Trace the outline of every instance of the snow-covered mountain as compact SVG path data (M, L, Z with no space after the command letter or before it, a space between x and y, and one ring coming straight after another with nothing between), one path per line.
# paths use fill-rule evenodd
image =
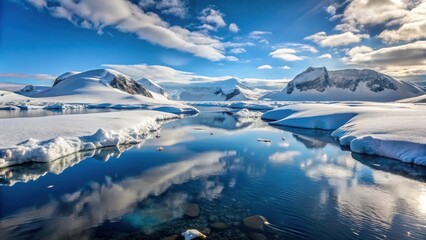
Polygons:
M57 85L58 83L67 78L72 76L73 75L79 74L82 72L73 71L69 71L71 72L66 72L62 74L56 78L53 84L53 86Z
M334 71L328 71L325 67L317 68L310 67L295 77L285 88L280 91L267 94L262 98L265 99L291 101L377 101L381 102L392 101L421 95L425 93L420 87L410 82L400 81L388 76L372 70L363 70L349 69Z
M143 78L139 80L138 79L138 84L139 83L145 88L153 93L158 94L166 98L167 99L169 98L168 93L160 86L158 84L147 78Z
M43 86L31 85L27 85L21 89L20 90L15 92L15 93L26 96L31 96L46 90L51 87Z
M162 84L171 92L173 98L177 100L186 101L225 101L248 100L254 100L258 99L260 94L255 90L243 84L239 79L235 78L219 81L213 81L193 82L184 84L174 83L166 83Z
M38 98L49 99L61 102L63 101L77 103L97 103L101 102L116 103L126 103L133 102L137 103L146 102L158 102L154 100L167 100L158 94L156 94L151 92L139 83L128 76L114 70L106 69L98 69L80 73L74 72L70 72L63 74L56 79L54 85L50 88L32 96Z

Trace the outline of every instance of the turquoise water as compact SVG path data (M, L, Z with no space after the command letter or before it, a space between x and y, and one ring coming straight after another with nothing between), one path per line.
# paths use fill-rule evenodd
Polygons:
M194 117L186 118L165 124L157 137L135 146L124 146L77 154L61 159L50 164L33 164L0 170L1 195L0 210L0 229L1 239L158 239L180 233L189 228L195 228L206 233L209 239L316 239L426 239L426 169L385 158L354 154L342 148L330 137L328 132L286 128L280 129L272 127L258 119L237 120L228 113L216 112L203 112ZM266 227L263 231L246 228L242 219L252 215L262 215L280 231ZM200 210L198 217L184 216L189 203L198 206ZM214 223L226 223L225 229L213 228ZM270 143L256 141L260 138L271 139ZM164 151L157 151L158 147L163 147Z

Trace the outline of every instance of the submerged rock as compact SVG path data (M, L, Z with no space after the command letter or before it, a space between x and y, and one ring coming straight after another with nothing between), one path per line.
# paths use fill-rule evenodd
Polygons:
M263 231L265 223L267 223L267 220L263 217L259 215L255 215L253 216L247 217L243 219L244 226L245 226L252 229L259 230Z
M207 236L202 233L199 231L195 229L189 229L187 230L181 234L184 238L186 240L191 240L196 238L205 239Z
M199 213L200 213L200 209L198 204L190 203L186 203L184 207L184 214L189 217L198 217Z

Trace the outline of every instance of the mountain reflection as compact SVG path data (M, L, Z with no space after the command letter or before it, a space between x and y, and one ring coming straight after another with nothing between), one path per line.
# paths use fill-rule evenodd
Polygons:
M7 239L27 238L40 239L61 239L69 237L84 237L77 234L83 234L84 230L98 225L107 220L114 220L131 211L137 203L152 195L157 196L163 193L174 184L181 184L187 181L199 178L218 174L224 172L226 163L223 159L229 155L235 155L235 152L206 152L197 155L190 159L175 163L171 163L145 171L139 176L127 178L117 182L108 177L105 183L93 183L77 192L67 194L44 205L25 209L0 221L0 228L3 236ZM220 194L215 187L208 186L206 190L213 190L216 194Z
M251 118L239 118L235 117L229 112L201 112L195 117L182 119L179 121L181 125L192 125L190 126L198 125L207 126L207 127L223 129L228 130L235 130L242 129L250 127L256 127L265 125L260 118L255 119Z
M16 183L20 182L24 182L34 181L48 173L53 173L57 175L61 174L64 170L77 164L84 160L89 158L93 158L102 161L108 161L112 157L120 157L121 153L130 149L134 147L138 147L142 144L136 145L124 145L113 147L104 148L87 151L79 152L74 153L63 157L54 161L47 163L33 163L9 167L0 169L0 185L5 185L12 186Z
M355 155L356 161L349 152L337 155L318 151L312 157L301 161L300 167L304 172L306 176L316 181L326 182L327 186L322 186L323 190L319 199L318 205L326 207L336 205L339 215L346 219L351 219L352 225L352 231L357 235L361 235L367 229L372 229L377 228L384 229L388 229L392 228L392 223L396 221L407 221L415 219L424 219L426 216L426 185L417 181L420 173L420 179L424 178L426 171L417 169L409 171L412 166L389 159L378 160L381 165L379 165L369 159L363 159L363 156ZM397 172L403 169L405 174L408 178L389 173L388 171ZM410 209L405 215L397 214L405 211L402 209ZM333 191L333 198L328 194ZM375 169L369 168L373 164ZM385 170L383 171L378 171L374 169Z
M290 127L281 126L273 125L269 125L272 127L283 130L287 132L291 132L293 136L297 141L301 143L308 149L320 149L326 147L328 143L329 144L338 146L338 142L332 137L331 136L331 132L329 131L320 130L316 129L309 129Z

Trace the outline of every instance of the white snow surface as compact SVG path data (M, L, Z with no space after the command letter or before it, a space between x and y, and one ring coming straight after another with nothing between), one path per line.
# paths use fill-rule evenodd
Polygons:
M27 162L49 162L64 156L77 152L91 150L98 148L138 143L148 136L150 132L158 130L160 126L156 121L177 118L177 116L172 114L157 111L141 110L136 110L132 111L125 111L101 113L49 116L45 117L29 118L0 119L1 138L0 139L0 168L20 164Z
M286 87L280 91L269 93L262 97L262 99L285 101L361 101L388 102L406 98L415 97L426 93L418 86L411 82L396 80L389 76L370 70L365 69L363 70L349 69L334 71L328 71L325 67L319 68L310 68L298 75L288 83Z
M0 105L2 105L1 103L4 103L16 101L25 101L29 99L29 98L26 97L9 91L1 90L0 89Z
M156 83L150 79L144 78L141 79L137 81L141 84L141 85L152 93L157 94L167 99L169 98L168 93L160 86Z
M415 97L403 99L397 101L397 102L404 103L426 103L426 94L425 94Z
M340 145L349 146L353 152L382 156L397 159L404 162L417 164L426 166L426 123L426 106L422 105L395 103L348 102L344 103L314 104L295 104L273 110L262 115L262 119L275 120L270 124L293 127L330 130L334 130L331 135L339 139Z

